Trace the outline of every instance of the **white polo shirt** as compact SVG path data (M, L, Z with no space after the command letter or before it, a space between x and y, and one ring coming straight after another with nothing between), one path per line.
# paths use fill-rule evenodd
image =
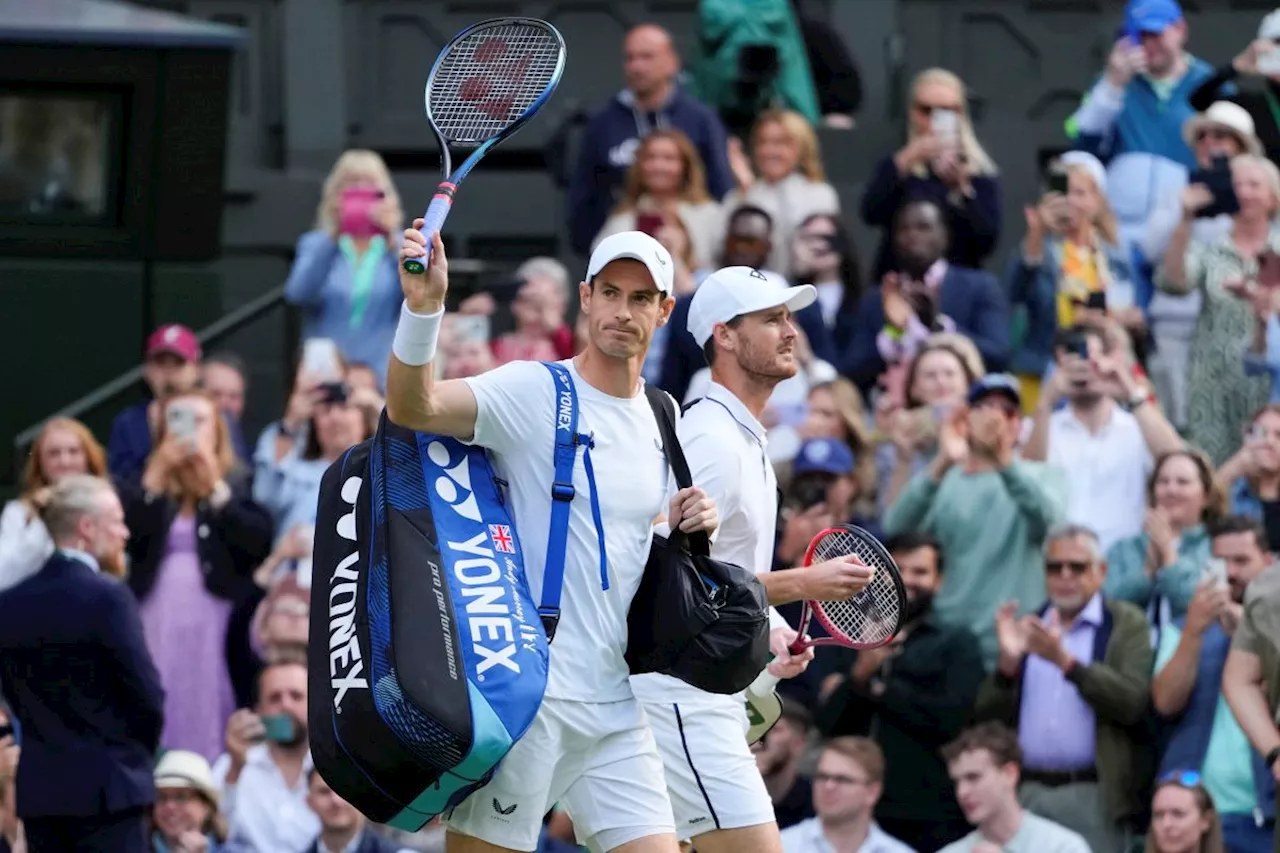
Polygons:
M1116 405L1108 422L1097 434L1092 434L1068 406L1050 415L1048 438L1048 463L1062 469L1068 484L1067 520L1072 523L1086 525L1097 534L1104 553L1114 542L1141 533L1147 507L1146 486L1154 464L1136 416Z
M705 397L687 410L678 425L678 434L691 470L692 482L716 502L720 522L710 550L712 557L760 573L771 571L777 519L777 480L767 453L766 430L739 399L726 388L714 382L709 385ZM668 675L648 674L631 678L633 691L641 701L686 704L726 702L740 706L738 698L708 694ZM772 627L786 626L785 620L771 608Z
M781 840L784 853L836 853L824 834L820 818L813 817L781 830ZM916 853L910 846L888 834L873 821L869 828L868 835L856 853Z

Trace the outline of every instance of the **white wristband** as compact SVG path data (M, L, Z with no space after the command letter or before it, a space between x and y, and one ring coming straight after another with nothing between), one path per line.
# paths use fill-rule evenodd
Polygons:
M425 315L414 313L404 302L393 341L392 351L395 357L404 364L415 367L427 364L435 359L438 335L444 309Z

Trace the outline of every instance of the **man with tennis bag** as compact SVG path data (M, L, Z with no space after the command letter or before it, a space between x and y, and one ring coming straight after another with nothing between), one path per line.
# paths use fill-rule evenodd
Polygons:
M657 241L637 231L610 236L593 253L579 293L590 330L583 354L561 363L514 362L466 381L436 381L433 360L447 285L447 262L439 235L424 236L418 219L400 249L405 301L388 371L387 408L377 434L333 465L322 482L314 560L310 715L314 764L329 784L373 820L416 829L434 814L446 814L449 853L535 850L544 814L557 802L568 812L583 843L598 851L676 853L677 843L662 761L628 679L630 672L667 671L722 692L740 691L768 660L767 595L753 573L706 558L706 537L719 523L714 503L684 475L669 502L671 474L664 439L679 416L668 396L643 387L639 370L654 331L672 311L673 261ZM643 576L650 596L678 594L659 621L652 601L631 607ZM670 541L653 537L653 525L665 513L673 528ZM406 258L427 261L421 275L403 270Z

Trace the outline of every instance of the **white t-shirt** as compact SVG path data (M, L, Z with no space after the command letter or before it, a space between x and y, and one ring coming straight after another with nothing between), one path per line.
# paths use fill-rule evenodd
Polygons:
M1147 506L1146 487L1154 462L1136 417L1117 405L1113 409L1110 421L1097 433L1093 435L1068 407L1055 411L1049 419L1047 462L1064 471L1068 486L1067 520L1090 528L1096 533L1104 552L1117 541L1136 535L1142 531Z
M592 517L589 486L581 449L576 457L573 481L577 495L571 503L559 622L551 648L547 697L588 702L614 702L632 697L624 655L629 607L643 574L652 539L654 518L665 512L669 476L656 421L643 391L630 399L616 398L594 388L581 378L570 359L563 362L575 384L579 408L578 432L593 435L594 447L590 450L607 551L608 590L602 589L597 532ZM540 362L516 361L465 381L475 394L478 410L473 444L488 448L496 476L506 481L533 600L540 605L549 532L557 407L552 375Z
M765 429L733 393L714 382L707 389L705 398L689 409L682 418L677 432L690 468L693 484L706 492L716 503L720 522L711 549L712 557L759 573L771 571L777 512L777 483L772 464L768 461ZM671 676L648 674L631 679L635 696L645 702L691 704L739 701L731 697L707 693ZM787 625L780 615L771 610L773 628Z

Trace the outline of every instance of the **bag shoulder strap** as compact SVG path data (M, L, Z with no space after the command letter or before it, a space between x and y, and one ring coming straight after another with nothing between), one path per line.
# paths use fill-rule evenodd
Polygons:
M645 383L645 394L656 419L663 445L663 450L680 489L693 487L691 473L674 425L674 403L669 395L655 386ZM710 544L708 535L704 532L698 532L687 536L691 553L702 556L709 556ZM671 530L671 540L676 540L681 534L674 526Z
M607 558L602 521L590 452L593 442L590 436L578 432L579 408L575 385L567 369L560 363L543 362L543 366L551 373L554 390L555 422L554 471L551 489L551 513L541 601L538 610L549 642L553 639L560 616L560 603L562 593L571 505L576 496L573 477L578 447L584 447L584 461L590 494L589 499L598 541L602 589L608 590Z

